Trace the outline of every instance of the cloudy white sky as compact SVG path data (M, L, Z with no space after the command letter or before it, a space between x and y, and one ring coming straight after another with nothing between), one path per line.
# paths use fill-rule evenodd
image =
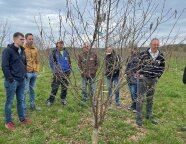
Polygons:
M47 30L48 26L48 19L46 18L50 17L52 21L54 27L55 27L55 23L58 23L58 13L60 8L62 14L66 15L66 0L32 0L28 1L24 0L0 0L0 22L3 22L7 20L10 25L10 31L11 35L14 32L19 31L25 34L25 33L30 32L36 35L39 35L39 32L37 26L35 22L34 17L38 18L39 14L41 14L43 18L43 24ZM182 38L186 35L186 10L182 15L180 20L175 28L174 33L178 32L179 33L179 37L177 43L179 43ZM180 13L186 6L186 0L166 0L166 6L165 10L170 8L175 9ZM167 36L171 29L171 25L173 24L173 21L169 21L169 22L162 25L156 33L155 36L158 37L163 38ZM80 7L84 5L84 0L78 0ZM159 1L161 7L163 0L157 0L155 1Z

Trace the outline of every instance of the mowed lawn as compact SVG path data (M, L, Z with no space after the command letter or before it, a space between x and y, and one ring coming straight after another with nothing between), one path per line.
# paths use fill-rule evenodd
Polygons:
M166 61L166 71L159 81L156 90L154 98L154 106L153 113L159 120L159 125L154 125L149 121L145 119L145 104L144 107L144 116L143 127L139 129L135 123L135 114L128 110L127 107L130 103L130 96L126 85L121 89L122 109L117 109L113 106L107 113L105 121L100 129L99 136L99 143L102 144L108 143L109 144L131 144L135 143L144 144L186 144L186 132L183 132L179 129L186 124L186 85L183 85L182 80L183 69L186 64L186 59L182 58L174 59L173 58ZM41 107L43 111L37 112L28 110L28 115L33 121L33 123L29 125L24 125L19 122L16 107L16 99L14 102L13 109L13 118L17 129L16 132L12 132L6 129L4 125L4 107L5 97L4 80L2 72L1 70L0 74L0 144L10 143L15 144L60 144L64 143L81 144L86 144L91 143L92 123L91 109L89 104L82 103L79 95L73 91L73 87L69 86L68 97L68 106L62 106L60 102L59 91L56 98L55 104L50 107L47 107L45 102L49 95L50 91L51 76L50 70L46 67L41 71L37 81L36 90L36 99L37 105ZM79 76L78 85L81 84L80 76L75 65L73 66L75 74Z

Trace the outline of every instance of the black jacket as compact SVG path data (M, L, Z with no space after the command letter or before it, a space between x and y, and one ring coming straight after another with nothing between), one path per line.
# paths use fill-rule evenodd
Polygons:
M139 74L141 74L148 78L160 78L164 71L165 67L165 61L164 56L159 50L159 54L158 56L154 61L153 59L149 52L149 48L147 51L143 52L140 53L139 62Z
M183 77L183 83L186 84L186 67L184 68Z
M105 60L106 70L105 75L109 78L114 77L118 77L120 72L121 67L120 62L121 61L119 55L117 55L113 50L112 54L106 56Z
M19 55L18 48L13 45L15 44L10 44L3 50L2 57L2 69L6 80L10 81L11 83L14 80L21 81L25 79L26 77L26 58L25 54L24 49L25 48L21 47L21 52Z

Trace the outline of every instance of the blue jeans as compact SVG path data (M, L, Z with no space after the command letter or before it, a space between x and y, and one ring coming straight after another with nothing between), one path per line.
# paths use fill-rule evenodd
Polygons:
M4 108L5 112L5 119L6 123L11 122L12 122L12 120L11 111L14 99L14 95L16 94L17 104L17 110L20 122L21 121L23 121L25 117L23 106L24 91L25 87L25 81L27 80L20 81L22 82L15 81L11 83L5 79L4 84L6 91L6 95L5 110Z
M131 108L136 110L136 106L137 96L137 78L131 77L128 82L128 84L131 96L132 104L131 103Z
M82 77L82 95L84 100L87 100L88 98L88 96L93 96L94 95L95 85L95 76L94 78L88 77ZM90 95L87 95L87 85L89 87L90 91Z
M119 77L115 77L109 78L107 76L107 83L108 91L108 95L111 99L112 94L113 96L112 91L112 85L114 82L114 87L116 87L117 86L119 81ZM118 87L115 91L115 100L116 106L119 106L120 104L120 98L119 94L119 90Z
M35 107L35 85L38 73L36 72L32 72L34 73L27 73L27 78L26 82L25 93L23 101L23 107L26 111L26 96L29 90L30 102L30 107L33 108Z

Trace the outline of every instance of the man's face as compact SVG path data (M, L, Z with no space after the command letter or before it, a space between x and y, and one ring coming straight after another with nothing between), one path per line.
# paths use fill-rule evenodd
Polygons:
M160 44L159 40L155 40L151 41L151 42L150 46L153 53L157 52L158 49Z
M58 50L62 50L64 46L64 43L62 42L58 42L57 44L57 48Z
M21 47L19 46L23 46L24 42L24 37L20 36L19 36L15 38L14 37L14 42L17 46Z
M85 45L84 43L83 51L85 52L89 52L90 48L90 44L86 43Z
M110 47L109 46L106 50L106 54L111 54L112 52L112 48Z
M27 40L26 38L26 43L31 46L33 45L33 36L32 35L28 35Z

